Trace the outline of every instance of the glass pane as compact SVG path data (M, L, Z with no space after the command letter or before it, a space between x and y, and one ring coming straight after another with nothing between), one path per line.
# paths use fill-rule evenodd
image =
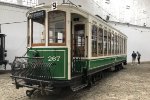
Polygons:
M117 53L118 47L118 38L116 34L115 37L115 54L119 54Z
M94 24L92 27L92 56L97 56L97 28Z
M114 43L115 45L114 40L114 34L112 34L111 45L112 53L110 54L114 54Z
M46 35L45 30L45 11L40 11L30 14L29 18L31 18L32 25L30 26L32 29L31 28L32 32L32 43L35 44L41 44L45 43L46 39L45 41L46 37L45 33Z
M108 32L108 54L111 54L111 34L112 33Z
M41 23L33 22L33 42L34 44L41 43L45 43L45 36L44 25L43 24L45 23Z
M104 54L107 55L107 44L108 46L107 41L107 32L108 31L104 30Z
M65 22L65 12L61 11L52 11L54 12L50 12L49 15L49 23L48 21L49 25L49 43L65 43L65 25L66 27Z
M99 55L102 55L103 53L103 29L100 28L98 32L98 51Z

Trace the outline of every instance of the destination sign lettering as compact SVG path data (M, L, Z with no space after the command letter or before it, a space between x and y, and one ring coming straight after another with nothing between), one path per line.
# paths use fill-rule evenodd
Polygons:
M42 11L38 11L30 14L29 17L29 18L34 19L41 18L45 17L45 11L43 9Z

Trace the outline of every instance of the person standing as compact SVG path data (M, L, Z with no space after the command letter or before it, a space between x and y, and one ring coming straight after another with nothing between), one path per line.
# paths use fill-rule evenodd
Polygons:
M137 56L138 64L140 64L140 61L141 55L137 50Z
M134 66L136 58L137 54L133 51L132 56L131 54L132 58L132 63Z

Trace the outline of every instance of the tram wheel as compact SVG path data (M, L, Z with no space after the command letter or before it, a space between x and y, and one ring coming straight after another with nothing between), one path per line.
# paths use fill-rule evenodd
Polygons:
M88 76L88 87L91 87L92 85L92 77L90 76Z
M31 97L31 96L33 93L33 91L31 90L27 90L26 93L27 96L30 97Z

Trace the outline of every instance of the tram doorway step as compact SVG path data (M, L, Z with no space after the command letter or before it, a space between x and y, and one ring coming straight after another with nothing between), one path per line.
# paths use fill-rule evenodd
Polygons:
M89 84L82 84L78 86L71 87L72 91L74 91L74 92L84 88L85 87L89 86L87 85Z

